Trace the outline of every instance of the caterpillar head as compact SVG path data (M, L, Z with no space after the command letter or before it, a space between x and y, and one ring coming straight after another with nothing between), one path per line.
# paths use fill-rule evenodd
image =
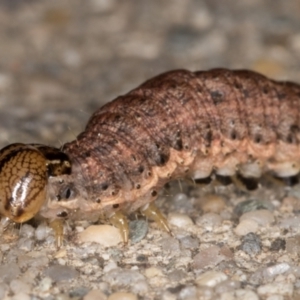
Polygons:
M13 221L19 223L24 222L32 218L39 212L47 197L47 186L49 176L54 176L64 174L69 174L71 171L71 165L67 156L58 149L42 145L32 144L27 145L18 143L9 145L0 151L0 214Z
M12 144L2 149L0 153L0 214L15 222L24 222L30 219L37 214L46 198L47 171L46 160L42 153L33 147L22 144Z

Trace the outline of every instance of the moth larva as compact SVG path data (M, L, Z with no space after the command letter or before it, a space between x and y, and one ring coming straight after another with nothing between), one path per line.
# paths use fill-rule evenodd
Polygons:
M67 216L77 218L108 218L123 231L123 237L126 242L128 233L125 214L138 210L156 220L167 229L167 223L152 203L157 198L158 192L168 181L179 178L188 177L197 182L207 182L212 175L224 182L233 177L238 178L251 188L255 188L255 183L265 172L284 178L298 175L300 168L300 86L294 83L273 81L253 71L239 70L214 69L209 71L194 72L179 70L164 73L147 81L137 88L105 105L93 114L84 131L73 141L64 145L62 151L68 155L72 164L72 173L48 178L49 198L40 211L43 216L54 219Z

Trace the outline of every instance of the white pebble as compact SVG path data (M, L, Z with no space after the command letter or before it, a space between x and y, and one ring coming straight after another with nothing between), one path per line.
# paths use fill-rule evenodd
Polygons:
M6 296L8 291L8 286L4 283L0 283L0 299L5 299Z
M155 267L150 267L145 270L145 275L147 278L151 278L164 276L161 270Z
M111 294L108 299L109 300L136 300L138 299L137 296L131 293L121 292L117 292L112 294Z
M112 269L116 269L118 267L116 263L117 262L111 261L109 262L108 263L103 269L103 272L106 273L112 270Z
M266 300L284 300L284 297L281 295L273 295L269 296Z
M214 227L219 226L220 226L223 220L221 216L218 214L214 213L210 212L212 213L206 213L203 215L198 217L196 221L196 224L201 226L208 230L212 230Z
M27 294L22 292L17 294L16 294L10 299L13 300L29 300L32 298Z
M137 281L131 288L131 291L136 294L146 294L148 292L149 288L148 284L147 284L146 280L141 280Z
M39 289L44 292L49 291L52 286L52 279L49 277L44 277L39 283Z
M202 250L194 257L192 267L197 270L202 269L208 266L214 266L227 258L221 252L221 248L215 245L214 245Z
M279 223L279 227L285 229L299 229L300 225L300 216L291 216L293 217L289 217L282 219Z
M23 237L18 240L18 244L17 244L19 249L23 250L28 252L28 251L32 250L34 246L34 242L33 240L26 237Z
M16 294L23 292L24 293L29 293L31 288L30 287L27 283L25 283L22 281L18 279L15 279L10 282L10 287L13 293Z
M272 278L280 274L282 274L290 270L291 266L287 263L281 263L265 268L263 272L263 273L265 277Z
M168 220L169 224L176 226L180 228L186 228L193 225L193 222L190 217L184 214L176 213L170 213L168 216Z
M20 226L20 230L19 232L20 236L29 238L33 236L35 232L34 228L31 226L27 224L22 224L21 228Z
M107 296L100 290L92 290L86 294L83 299L84 300L106 300L107 298Z
M244 213L240 218L240 222L244 220L252 220L256 222L261 226L266 226L274 222L274 217L273 213L268 210L264 209L262 210L257 210Z
M292 283L284 282L276 282L272 283L260 286L257 290L258 294L261 295L266 295L277 294L287 296L292 296L293 294L293 285Z
M122 242L122 238L119 230L115 227L108 225L92 225L82 232L78 234L78 241L83 243L86 242L93 242L98 243L106 247L109 247L114 246Z
M43 223L39 225L35 231L35 235L36 239L40 241L44 241L49 235L51 230L53 230L50 227Z
M200 275L196 280L197 285L212 287L216 286L217 284L223 281L227 280L228 277L225 273L221 272L213 271L209 271Z
M161 300L176 300L177 298L175 294L168 291L165 291L161 296Z
M253 291L249 290L238 289L238 290L233 291L222 294L220 300L237 300L241 299L246 300L259 300L259 298Z
M4 91L11 86L12 82L12 80L11 76L8 76L10 75L4 73L0 73L0 91L2 92Z
M245 219L247 220L242 220L237 226L234 230L234 231L238 236L242 236L246 235L251 232L254 233L256 233L259 227L258 223L256 221L249 219Z

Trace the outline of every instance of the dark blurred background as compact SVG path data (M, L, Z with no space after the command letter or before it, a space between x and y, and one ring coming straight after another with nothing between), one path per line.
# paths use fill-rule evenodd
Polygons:
M300 0L283 1L279 0L221 0L129 0L125 1L109 0L0 0L0 146L14 142L39 142L57 146L66 141L74 138L82 130L91 113L104 103L140 84L145 80L161 72L177 68L186 68L192 70L208 69L213 67L246 68L253 69L274 78L300 81Z

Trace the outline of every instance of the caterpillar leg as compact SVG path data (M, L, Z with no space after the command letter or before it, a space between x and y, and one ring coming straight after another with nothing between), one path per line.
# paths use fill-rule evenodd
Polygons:
M234 184L241 190L247 191L251 191L257 189L258 187L258 178L248 177L250 178L243 177L242 175L238 174L230 177L232 178L231 179Z
M129 229L127 219L125 215L123 215L120 211L116 211L109 219L109 220L111 224L119 229L122 237L123 242L126 244L128 243L129 235Z
M142 208L140 210L141 214L145 216L149 219L155 221L161 229L167 231L165 232L171 233L171 231L168 225L168 223L166 219L153 202L151 203L146 205Z
M62 246L63 242L63 230L64 220L59 219L55 219L49 223L49 226L54 230L56 243L56 247L59 248Z

